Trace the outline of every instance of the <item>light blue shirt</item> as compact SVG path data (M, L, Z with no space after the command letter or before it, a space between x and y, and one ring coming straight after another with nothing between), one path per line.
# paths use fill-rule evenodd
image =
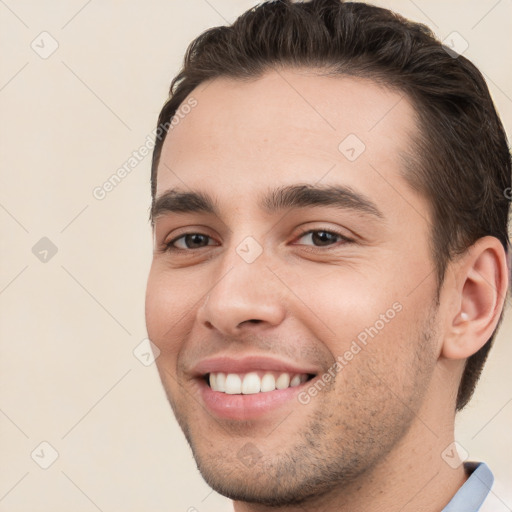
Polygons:
M482 462L467 462L463 464L467 473L471 473L469 477L452 499L441 512L477 512L481 507L488 495L491 487L494 481L494 477L488 466Z

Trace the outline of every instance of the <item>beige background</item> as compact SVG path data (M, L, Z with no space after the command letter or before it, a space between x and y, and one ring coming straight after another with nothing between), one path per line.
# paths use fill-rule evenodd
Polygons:
M212 492L201 478L164 395L154 365L145 366L132 352L146 336L144 318L145 283L151 259L151 239L148 221L150 156L146 157L103 201L93 198L93 189L106 181L143 144L154 127L172 76L177 72L188 42L208 27L232 21L255 2L228 0L155 1L129 0L18 1L4 0L0 2L0 142L1 175L0 198L2 260L0 272L1 344L0 373L0 436L1 442L0 511L70 511L219 511L232 509L228 500ZM377 2L431 26L442 39L455 30L470 44L465 53L485 74L510 138L512 131L512 76L510 68L512 4L509 0L411 1L390 0ZM509 310L474 399L458 420L456 438L473 459L486 461L502 480L512 481L511 463L512 388L509 365L512 359L512 318ZM45 241L31 250L43 236L49 238L59 251L54 256ZM46 471L39 466L52 461L52 449L42 442L48 442L59 456ZM57 41L58 47L52 55L46 55Z

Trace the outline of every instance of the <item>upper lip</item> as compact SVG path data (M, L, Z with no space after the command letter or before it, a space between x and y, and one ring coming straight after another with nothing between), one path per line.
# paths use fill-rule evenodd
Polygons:
M192 370L197 377L203 377L205 374L222 372L225 373L246 373L252 371L279 371L294 374L318 374L318 369L308 366L301 366L279 359L271 357L258 355L239 357L235 357L224 355L205 359L199 362Z

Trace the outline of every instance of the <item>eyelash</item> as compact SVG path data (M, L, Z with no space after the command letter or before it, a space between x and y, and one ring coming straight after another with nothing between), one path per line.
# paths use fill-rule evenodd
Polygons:
M213 237L197 232L190 232L188 233L184 233L165 244L165 252L184 252L193 251L209 247L209 245L193 249L184 249L175 247L173 244L184 237L191 235L198 235L205 236L210 239ZM319 229L308 229L301 232L297 237L298 240L308 234L317 233L327 233L330 235L334 235L340 238L343 243L342 245L352 243L355 241L336 231L321 228ZM310 246L309 252L316 252L324 250L330 250L333 246L337 247L336 243L328 246Z

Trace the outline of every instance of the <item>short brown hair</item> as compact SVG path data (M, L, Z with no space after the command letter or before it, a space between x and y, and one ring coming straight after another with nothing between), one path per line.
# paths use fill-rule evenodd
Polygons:
M169 97L159 116L158 127L166 126L189 94L203 81L220 77L254 80L270 69L284 66L322 68L333 74L365 77L406 94L414 104L419 129L410 158L404 162L404 177L412 187L429 199L432 211L431 248L437 274L438 293L443 281L448 260L463 252L481 237L488 235L498 238L507 252L510 244L508 233L511 181L511 160L506 135L482 75L470 61L444 46L425 25L409 21L389 10L362 3L324 0L295 3L289 0L265 2L243 14L232 25L211 28L194 40L188 47L181 72L172 80ZM471 397L496 333L497 328L486 344L467 360L457 396L456 409L462 409ZM155 198L157 169L166 131L157 137L152 160L151 187L153 202Z

